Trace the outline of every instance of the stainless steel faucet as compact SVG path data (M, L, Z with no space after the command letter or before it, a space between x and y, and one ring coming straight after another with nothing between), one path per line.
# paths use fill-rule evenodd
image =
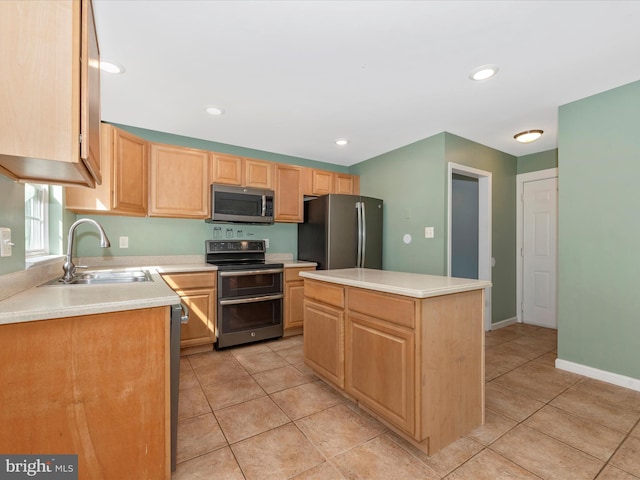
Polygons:
M68 235L68 246L66 259L63 265L64 274L61 280L65 283L71 282L75 274L76 267L72 261L72 254L74 242L74 234L77 226L83 223L89 223L94 225L99 230L100 236L100 246L103 248L111 247L110 242L102 226L94 220L86 218L77 220L70 228Z

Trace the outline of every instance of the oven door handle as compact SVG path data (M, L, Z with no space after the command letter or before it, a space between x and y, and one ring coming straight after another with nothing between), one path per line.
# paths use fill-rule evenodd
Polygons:
M273 295L254 297L247 298L228 300L219 300L219 304L223 306L229 305L244 304L260 302L265 301L282 299L284 294L277 294Z
M251 270L231 271L227 271L219 272L220 277L225 277L246 276L260 274L266 274L283 273L284 270L281 268L274 269Z

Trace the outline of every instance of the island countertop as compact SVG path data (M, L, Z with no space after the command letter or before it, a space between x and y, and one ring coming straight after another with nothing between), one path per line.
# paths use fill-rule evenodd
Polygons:
M377 291L417 298L425 298L487 288L493 286L490 281L402 272L360 268L308 271L301 272L300 276L315 280Z

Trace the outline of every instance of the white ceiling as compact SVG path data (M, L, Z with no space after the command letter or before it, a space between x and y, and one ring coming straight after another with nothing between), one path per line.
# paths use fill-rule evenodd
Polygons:
M640 79L640 1L210 1L93 0L102 59L117 61L127 69L123 75L102 74L102 120L347 166L445 131L516 156L557 148L558 106ZM500 70L495 78L475 83L467 78L472 68L485 64L497 64ZM525 146L514 141L513 134L526 129L544 129L544 136ZM227 113L215 118L203 112L206 105L220 105ZM333 141L341 136L351 140L347 147L337 147Z

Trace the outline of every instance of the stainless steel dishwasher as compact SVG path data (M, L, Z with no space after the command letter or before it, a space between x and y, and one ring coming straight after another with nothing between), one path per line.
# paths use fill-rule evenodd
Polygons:
M187 306L183 304L171 305L170 340L170 391L171 445L171 472L175 471L176 467L178 414L179 388L180 354L180 339L181 325L188 323L189 313Z

